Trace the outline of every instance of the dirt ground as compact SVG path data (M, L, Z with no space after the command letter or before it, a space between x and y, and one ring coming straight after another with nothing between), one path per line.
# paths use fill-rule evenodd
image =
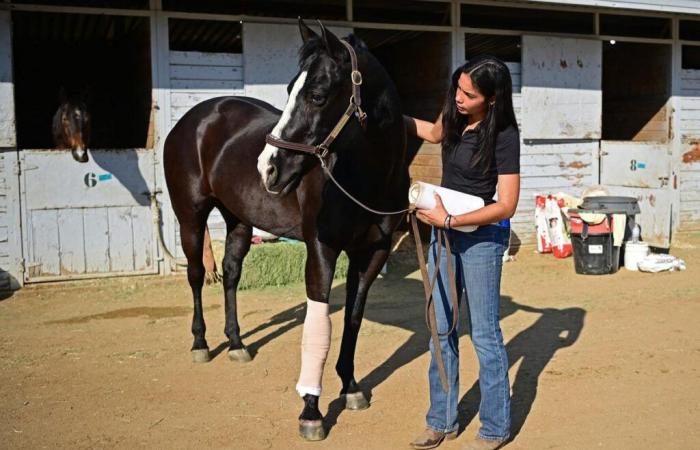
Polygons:
M336 398L340 383L333 370L340 342L345 284L336 282L332 295L333 343L325 375L321 406L331 430L326 441L308 444L297 437L297 417L303 404L295 392L305 294L302 286L241 292L239 305L244 341L256 355L248 364L230 362L223 351L208 364L194 365L189 357L191 301L185 277L128 278L31 286L0 302L0 448L79 448L401 449L422 429L427 405L427 334L423 320L422 290L415 260L405 250L391 263L389 275L377 281L370 294L358 347L355 373L365 390L372 390L371 408L361 412L345 411ZM581 449L700 448L700 232L682 235L672 253L685 259L689 269L681 273L641 274L622 270L616 275L599 277L574 275L572 259L556 260L525 247L503 270L502 325L511 362L514 439L506 449ZM477 365L468 335L462 335L460 422L464 431L458 440L443 444L443 449L456 449L478 429ZM224 345L222 291L220 286L204 289L209 345L221 351Z

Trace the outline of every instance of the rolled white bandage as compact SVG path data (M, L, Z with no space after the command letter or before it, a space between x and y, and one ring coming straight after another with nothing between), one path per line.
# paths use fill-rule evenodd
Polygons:
M296 389L300 396L311 394L320 397L323 371L330 346L331 330L331 324L328 304L307 299L307 309L303 327L302 344L301 370Z

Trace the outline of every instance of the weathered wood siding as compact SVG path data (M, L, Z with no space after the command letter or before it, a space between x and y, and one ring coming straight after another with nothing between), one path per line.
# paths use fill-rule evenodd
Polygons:
M243 95L243 54L189 52L177 51L170 51L169 56L171 122L172 126L191 108L202 101L219 96L236 95Z
M522 243L531 243L535 242L534 214L536 194L554 194L561 192L575 196L579 196L586 187L596 183L597 174L593 173L593 159L598 149L598 141L582 142L547 144L529 144L521 143L521 188L520 199L516 213L511 221L513 230Z
M680 118L681 149L682 157L680 175L680 229L700 229L700 70L682 70L681 77Z
M154 188L154 160L152 150L92 150L89 163L76 164L70 153L64 151L22 150L21 157L22 208L26 257L25 281L36 281L92 277L98 274L126 274L153 273L157 271L154 231L148 195Z
M22 256L21 241L19 191L19 180L16 173L17 165L17 149L0 149L0 292L18 288L23 284L21 260Z
M6 11L0 11L0 292L19 288L22 283L21 254L21 237L18 176L16 172L17 168L17 154L16 150L15 115L12 56L10 13Z
M230 53L212 53L176 51L170 51L169 55L171 127L194 106L203 101L220 96L244 95L243 66L243 55ZM210 214L208 222L211 234L217 239L225 239L225 224L223 218L217 209ZM177 242L180 243L179 232L179 226L176 226ZM176 251L181 254L181 247Z
M0 11L0 148L16 147L15 119L14 94L13 78L11 30L10 15L9 11Z
M521 133L523 139L599 139L601 135L602 87L602 45L600 40L580 39L525 35L522 39L523 57L523 66L522 109L524 118Z

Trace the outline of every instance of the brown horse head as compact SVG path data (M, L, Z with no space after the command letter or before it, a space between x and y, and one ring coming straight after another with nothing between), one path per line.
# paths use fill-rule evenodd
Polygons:
M72 155L75 160L79 162L88 162L88 155L87 150L90 138L90 114L87 108L86 96L84 94L77 98L68 97L62 88L59 96L60 104L53 118L53 129L52 129L54 144L57 149L71 149Z

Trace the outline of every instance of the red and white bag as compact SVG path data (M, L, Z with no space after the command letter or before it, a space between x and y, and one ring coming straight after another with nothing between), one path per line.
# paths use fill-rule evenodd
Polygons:
M537 239L537 251L540 253L551 253L552 251L547 222L545 214L546 196L542 195L535 195L535 201L536 205L535 210L536 237Z
M565 202L548 195L545 201L544 215L546 220L548 233L552 252L556 258L566 258L572 254L572 246L570 238L568 234L561 209Z

